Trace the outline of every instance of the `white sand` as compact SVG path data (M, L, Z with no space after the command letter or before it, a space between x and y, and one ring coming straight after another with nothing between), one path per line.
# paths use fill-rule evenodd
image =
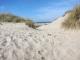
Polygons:
M60 17L59 19L52 23L51 24L39 27L39 29L52 34L54 42L53 48L54 46L53 50L54 54L53 52L54 58L54 60L80 60L80 31L78 30L65 30L61 28L61 23L65 20L67 20L65 19L69 16L67 15L63 17ZM50 39L52 39L51 37Z
M49 36L48 33L47 33L43 31L37 30L33 30L35 29L30 28L27 26L23 24L9 23L2 23L4 24L0 25L0 60L53 60L54 56L53 58L53 49L52 51L53 47L53 41L49 38L52 38L52 36Z
M37 30L30 28L24 24L20 23L19 24L13 23L2 23L2 25L0 25L0 60L80 60L80 31L65 31L65 30L61 28L61 23L66 19L67 15L64 17L62 17L57 20L54 22L48 25L43 26L38 28L38 30Z

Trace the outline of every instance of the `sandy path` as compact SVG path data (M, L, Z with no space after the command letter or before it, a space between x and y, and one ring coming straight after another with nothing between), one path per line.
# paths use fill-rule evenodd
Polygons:
M49 39L53 37L51 36L49 36L49 34L43 31L37 30L32 29L27 26L23 25L25 24L20 24L6 23L5 25L5 23L2 25L0 25L0 60L53 60L54 59L53 54L53 49L52 51L53 47L53 43L52 39Z

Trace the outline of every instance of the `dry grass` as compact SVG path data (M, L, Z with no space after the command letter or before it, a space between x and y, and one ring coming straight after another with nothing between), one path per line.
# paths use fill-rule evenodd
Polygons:
M80 5L77 5L77 6L73 8L73 9L70 13L68 18L62 23L62 27L66 29L80 29Z

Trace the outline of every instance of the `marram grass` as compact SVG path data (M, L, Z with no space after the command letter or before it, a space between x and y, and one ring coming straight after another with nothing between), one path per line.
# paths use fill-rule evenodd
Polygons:
M62 23L62 27L66 29L80 29L80 5L77 6L73 8L73 9L69 14L68 18L63 22Z
M14 14L11 14L7 13L9 14L4 13L2 14L0 14L0 22L6 22L19 23L24 23L30 27L35 28L37 27L35 26L33 21L29 19L25 19L21 17L13 15Z

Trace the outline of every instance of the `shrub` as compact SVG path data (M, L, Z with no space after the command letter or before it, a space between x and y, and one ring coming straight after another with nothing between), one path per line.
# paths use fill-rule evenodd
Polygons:
M62 23L62 27L66 29L75 29L80 28L80 5L77 5L77 6L73 8L73 10L69 13L69 17L63 22Z

